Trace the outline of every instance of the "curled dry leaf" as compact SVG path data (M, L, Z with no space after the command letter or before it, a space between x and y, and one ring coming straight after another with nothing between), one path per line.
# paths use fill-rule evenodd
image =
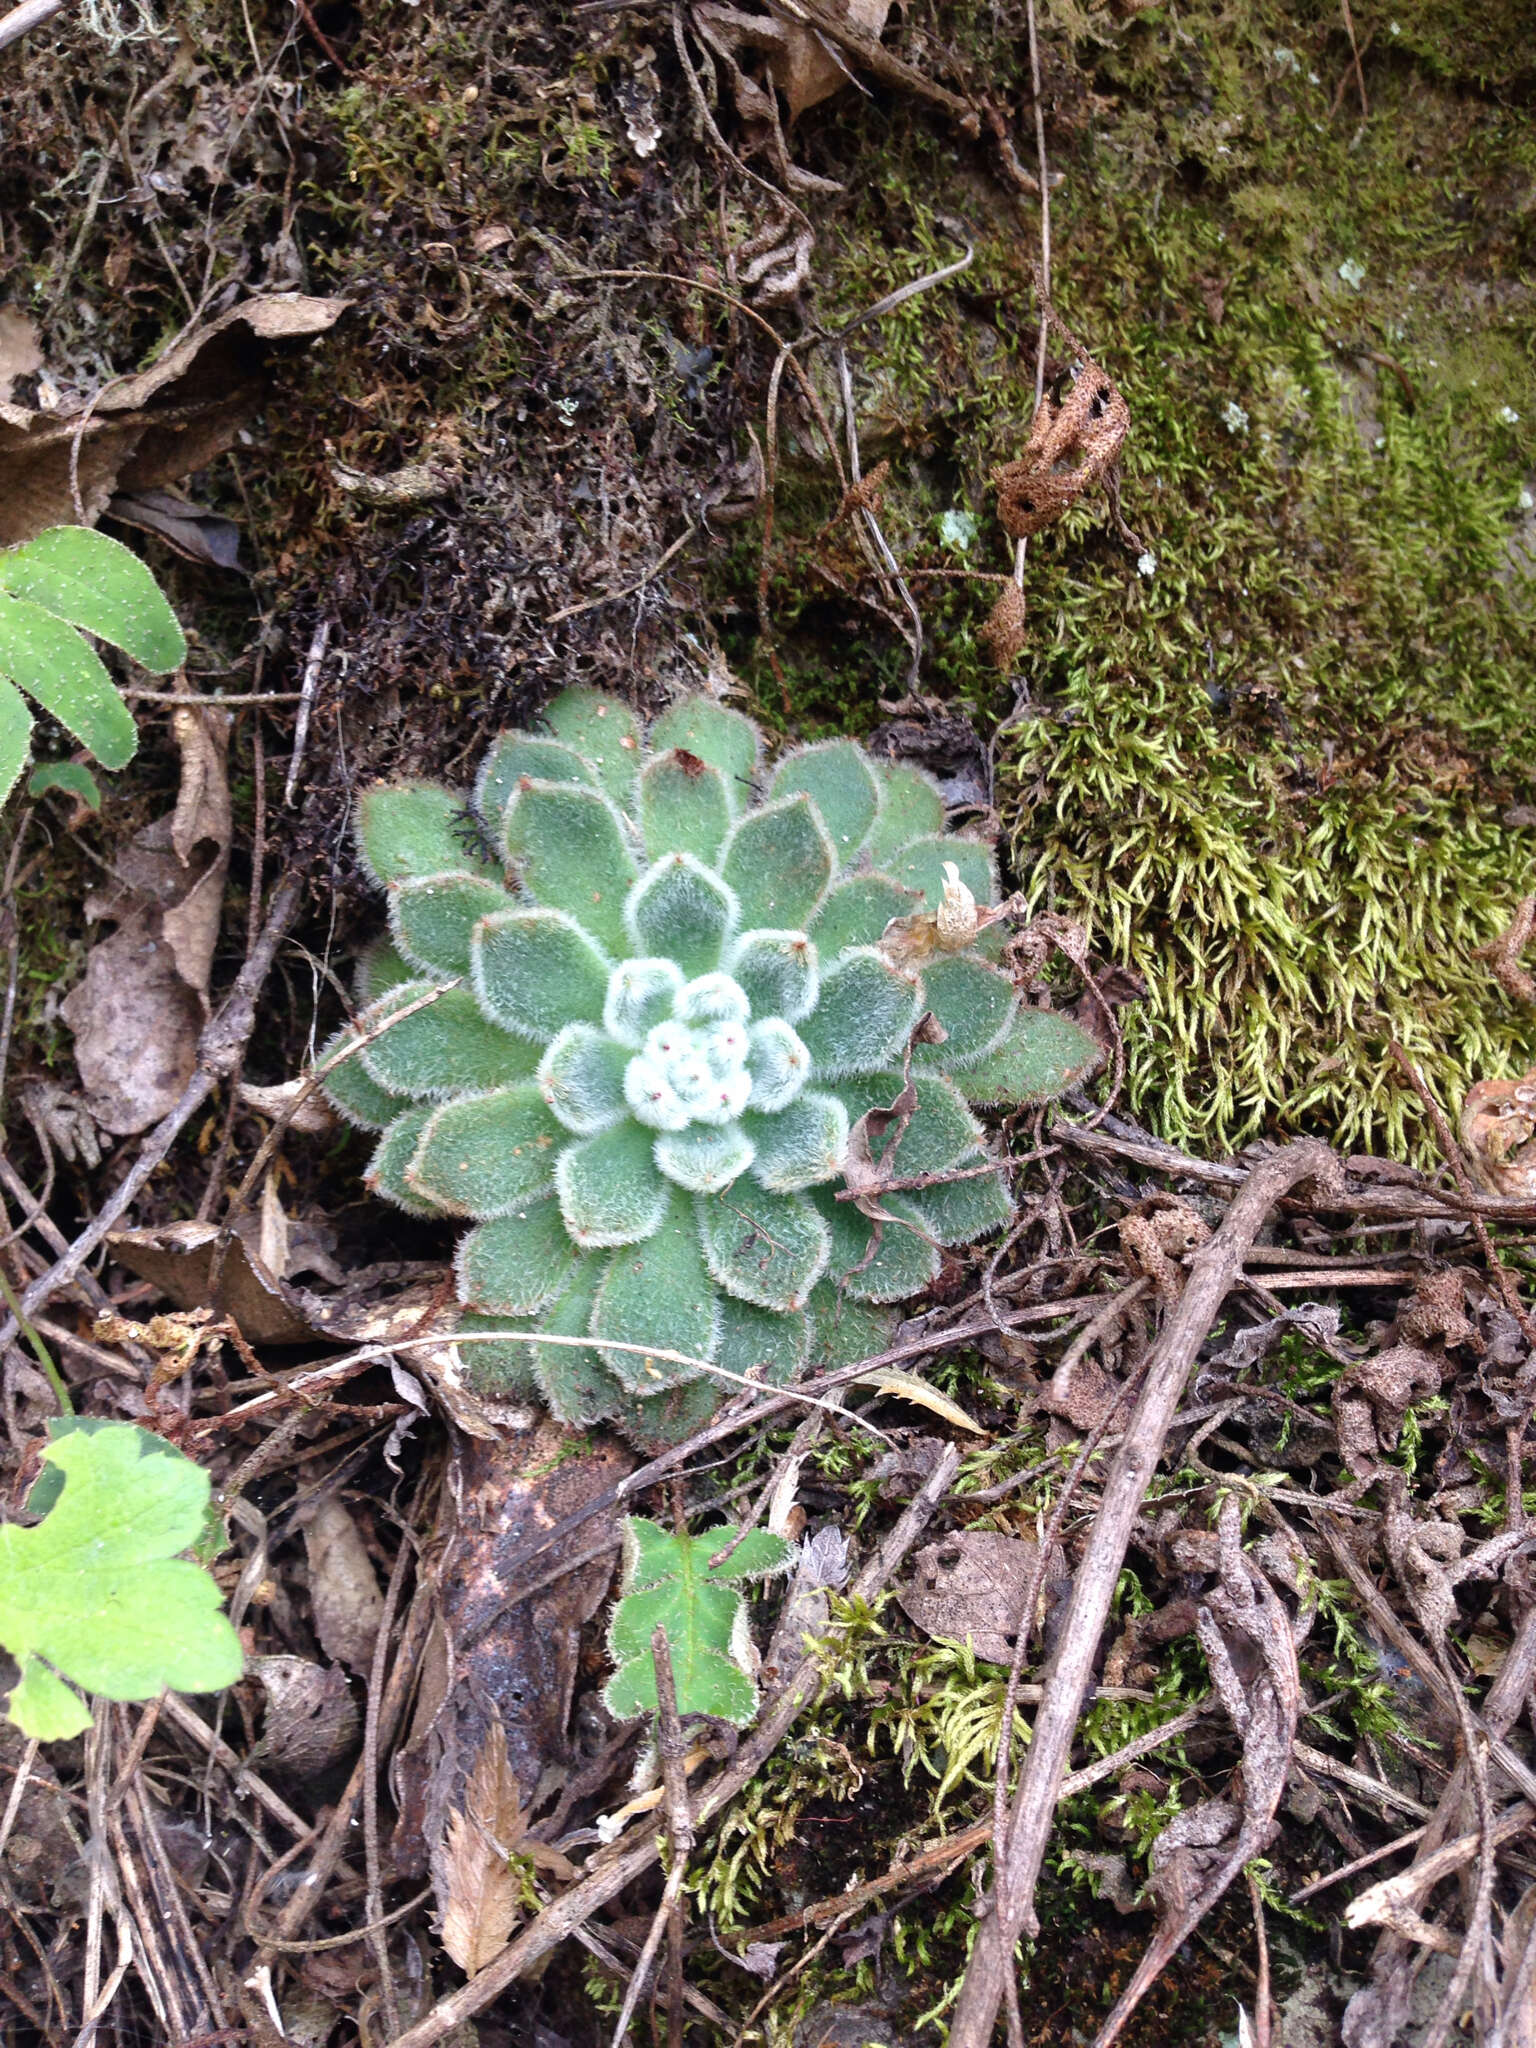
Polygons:
M139 831L114 860L112 885L87 897L86 916L115 922L116 929L88 952L84 979L64 1000L60 1012L73 1034L86 1105L100 1126L116 1135L136 1135L171 1110L194 1071L199 1036L209 1012L209 978L218 931L229 857L231 813L226 771L228 717L202 707L183 706L174 713L173 728L181 754L181 782L175 811Z
M1536 1196L1536 1068L1514 1080L1492 1080L1475 1083L1467 1092L1461 1116L1460 1137L1473 1178L1490 1194L1529 1200Z
M1442 1369L1433 1357L1415 1345L1401 1343L1349 1366L1334 1384L1331 1404L1340 1453L1348 1470L1357 1478L1373 1477L1380 1472L1384 1455L1396 1447L1406 1412L1413 1402L1439 1392Z
M1027 643L1027 607L1022 591L1011 580L1005 583L987 619L977 633L977 637L991 664L1006 675Z
M523 1882L511 1859L525 1855L538 1869L567 1882L579 1875L566 1857L548 1845L527 1837L528 1816L522 1805L519 1784L508 1764L504 1731L498 1718L489 1723L482 1746L464 1785L464 1803L450 1813L443 1836L430 1861L440 1916L442 1944L453 1961L471 1977L486 1966L506 1944L523 1911Z
M998 493L998 516L1006 532L1015 539L1030 537L1050 525L1081 497L1096 488L1106 488L1115 509L1118 495L1118 464L1130 424L1130 410L1115 384L1064 324L1047 299L1043 308L1051 331L1068 344L1074 359L1074 379L1060 402L1047 391L1037 412L1023 456L993 471L992 481Z
M293 1655L251 1658L247 1667L260 1683L267 1698L259 1755L268 1765L300 1779L318 1775L354 1750L359 1732L359 1713L345 1673L336 1665L323 1666Z

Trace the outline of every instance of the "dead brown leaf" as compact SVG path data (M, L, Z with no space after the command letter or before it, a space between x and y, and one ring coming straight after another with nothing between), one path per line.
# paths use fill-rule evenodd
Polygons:
M1460 1122L1460 1137L1472 1175L1488 1193L1528 1200L1536 1196L1536 1068L1514 1080L1491 1080L1475 1083L1466 1094Z
M1102 487L1109 491L1112 509L1118 512L1118 464L1130 424L1130 410L1119 390L1045 300L1044 313L1051 330L1069 345L1074 359L1072 382L1061 400L1046 391L1022 457L993 471L992 481L998 493L998 515L1007 533L1015 539L1031 537L1046 528L1087 492Z
M1023 1609L1040 1550L1035 1542L990 1531L966 1530L932 1543L917 1553L912 1578L898 1590L897 1598L910 1619L926 1634L971 1643L977 1656L990 1663L1010 1664Z
M354 1519L343 1502L333 1496L321 1501L304 1520L303 1531L309 1572L311 1604L316 1632L327 1657L361 1675L369 1672L384 1608L383 1597L371 1558Z
M40 348L37 328L31 317L14 305L2 305L0 309L0 401L9 401L17 381L36 373L43 367L44 358Z
M853 80L853 72L832 38L809 21L782 20L783 40L769 57L768 68L774 82L785 97L791 126L801 113L827 99ZM890 10L890 0L832 0L827 10L846 30L868 42L877 42L882 33Z
M249 1659L247 1669L260 1683L267 1698L259 1754L266 1763L299 1779L317 1775L342 1759L355 1747L359 1729L359 1713L345 1674L337 1665L323 1666L293 1655L277 1655Z
M543 1842L526 1838L528 1816L522 1805L520 1787L508 1764L505 1735L499 1719L490 1722L480 1753L464 1785L464 1805L450 1813L441 1843L431 1857L432 1878L439 1906L441 1940L451 1959L471 1977L488 1964L505 1945L523 1912L522 1883L510 1859L525 1854L537 1867L567 1882L579 1874L566 1857Z

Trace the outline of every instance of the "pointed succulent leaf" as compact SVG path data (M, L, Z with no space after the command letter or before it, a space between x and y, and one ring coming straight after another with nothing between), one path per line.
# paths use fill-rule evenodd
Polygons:
M433 1112L434 1105L427 1103L414 1106L400 1113L385 1129L374 1151L365 1175L365 1183L371 1192L390 1201L410 1214L422 1218L437 1218L444 1212L412 1187L406 1176L422 1134Z
M647 1395L696 1376L701 1367L655 1354L666 1351L691 1360L712 1361L718 1340L719 1309L702 1253L693 1197L674 1189L662 1228L644 1242L616 1251L598 1293L589 1330L609 1371L630 1394ZM604 1340L641 1349L613 1349Z
M896 1311L885 1306L861 1302L840 1291L830 1279L824 1279L813 1289L809 1305L811 1343L807 1361L808 1370L818 1374L876 1357L889 1348L899 1319Z
M560 693L546 708L543 717L557 739L593 765L603 789L622 809L632 809L640 761L640 732L634 714L618 700L587 688L574 687Z
M1103 1050L1091 1036L1069 1018L1055 1012L1025 1008L1016 1013L1001 1043L974 1065L956 1075L956 1084L972 1102L984 1105L1025 1105L1053 1099L1092 1075L1103 1062Z
M965 1179L942 1181L929 1188L909 1191L908 1198L914 1213L933 1237L945 1245L967 1243L1009 1224L1016 1213L1002 1173L992 1172ZM960 1171L986 1163L980 1154L975 1159L963 1157L951 1171Z
M359 957L354 975L354 987L357 1005L361 1009L367 1008L392 989L417 978L416 973L388 940L380 939L365 947Z
M0 594L0 674L10 678L72 733L106 769L124 768L137 748L137 729L132 715L93 648L71 626L36 604Z
M823 975L817 1008L801 1028L818 1080L868 1073L883 1067L903 1049L919 1014L919 988L915 978L892 966L874 948L855 948L844 952Z
M542 1393L534 1375L531 1348L521 1334L508 1334L504 1341L483 1341L503 1332L520 1331L527 1320L463 1310L459 1315L455 1338L469 1338L457 1352L463 1379L478 1394L500 1400L523 1401L539 1398Z
M849 946L877 945L891 920L921 911L924 902L919 892L901 886L882 874L847 877L830 888L810 932L823 957L829 962Z
M1008 1032L1017 1004L1011 978L972 955L958 954L933 960L922 968L923 1006L932 1012L949 1037L940 1045L921 1043L914 1048L914 1064L945 1071L971 1066L1000 1044Z
M832 1237L828 1275L848 1296L870 1303L902 1301L928 1287L939 1272L939 1252L922 1227L908 1227L917 1220L914 1212L904 1212L903 1196L882 1196L880 1206L890 1217L883 1223L880 1249L871 1254L874 1225L849 1202L837 1202L829 1188L814 1189L810 1197L828 1223Z
M47 529L20 547L0 553L0 591L32 603L120 649L150 672L167 674L186 662L186 641L175 615L146 565L124 545L95 530L78 525Z
M964 885L970 890L979 906L996 902L996 870L991 848L986 842L957 835L934 835L912 841L885 862L885 870L899 885L922 892L928 910L936 912L942 904L945 884L944 863L953 862Z
M438 1108L428 1122L406 1175L412 1191L450 1213L477 1218L503 1217L525 1205L527 1196L550 1185L558 1151L567 1134L549 1109L537 1083L524 1083L478 1095L462 1095Z
M379 888L409 878L463 871L494 874L498 871L476 854L473 823L461 795L436 782L418 781L376 785L364 792L357 806L355 824L356 842L363 867Z
M0 805L6 800L26 765L33 728L33 719L21 695L4 675L0 675Z
M554 909L534 909L497 914L477 926L472 942L472 968L476 992L485 1012L506 1030L545 1044L569 1021L596 1022L602 1019L612 966L574 919Z
M695 1192L712 1193L730 1186L754 1161L754 1146L738 1122L721 1125L693 1124L680 1132L662 1132L654 1142L654 1159L662 1174L677 1185Z
M478 775L475 788L476 808L495 839L500 840L507 809L523 777L550 782L565 782L596 789L599 780L592 764L558 741L514 731L500 734L488 753Z
M721 866L724 878L737 895L740 928L805 929L824 895L835 866L834 849L818 814L805 796L796 796L745 814L736 824L727 842Z
M536 1075L547 1104L567 1130L582 1136L590 1136L618 1121L625 1113L624 1077L629 1058L628 1048L617 1044L593 1024L569 1024L555 1036L540 1061Z
M668 749L681 749L705 761L720 774L733 816L748 804L759 753L758 729L748 718L706 697L696 696L682 701L665 711L652 727L651 746L658 755Z
M764 1115L782 1110L795 1100L812 1075L811 1055L795 1030L781 1019L769 1018L749 1026L751 1090L747 1107Z
M772 780L770 795L775 800L802 793L812 799L832 841L839 867L845 867L855 858L876 818L881 793L874 769L863 749L847 739L832 739L794 750L780 761Z
M761 1379L768 1387L791 1383L804 1369L810 1335L809 1318L805 1311L769 1312L721 1294L718 1366L736 1375ZM662 1393L626 1405L625 1430L642 1448L655 1452L683 1442L711 1419L725 1400L741 1391L734 1382L704 1375Z
M942 834L945 817L944 803L935 784L920 770L908 764L881 765L875 770L882 785L881 809L868 839L867 850L871 866L880 870L893 855L916 838Z
M537 1061L536 1049L508 1035L482 1013L470 989L455 983L434 996L435 983L423 981L400 984L357 1019L358 1029L371 1036L359 1055L370 1076L384 1089L413 1099L442 1098L464 1089L487 1089L531 1078Z
M614 969L606 990L603 1014L603 1028L613 1038L636 1051L642 1048L651 1029L672 1016L675 999L684 986L685 976L672 960L661 958L642 958L623 961Z
M618 810L600 793L571 784L525 781L519 783L505 816L506 851L522 886L535 903L564 911L601 944L620 954L627 948L623 903L637 872Z
M592 1347L565 1343L532 1343L527 1347L537 1385L556 1418L572 1426L581 1426L611 1417L627 1404L625 1395ZM594 1254L580 1260L570 1289L540 1317L540 1328L555 1337L574 1337L586 1335L598 1290L607 1267L606 1255Z
M710 1272L721 1287L737 1298L773 1311L800 1308L826 1265L831 1244L826 1226L803 1195L773 1193L746 1179L725 1194L699 1197L699 1227Z
M791 930L757 930L740 935L729 948L727 970L748 999L751 1013L758 1017L777 1017L796 1024L815 1008L819 987L819 951L803 932Z
M469 976L472 932L481 917L517 907L513 898L496 881L462 871L409 879L393 884L389 890L391 930L401 956L420 973Z
M841 1170L848 1139L850 1121L844 1104L834 1096L808 1089L782 1111L767 1115L747 1114L743 1125L755 1148L754 1175L765 1188L781 1192L797 1191L831 1179Z
M317 1069L327 1069L321 1082L321 1092L336 1110L350 1122L366 1130L381 1131L410 1105L410 1099L384 1089L368 1074L357 1051L360 1035L349 1025L336 1033L321 1049L316 1062Z
M946 1169L980 1146L983 1129L967 1107L956 1086L941 1076L914 1073L912 1080L918 1103L886 1166L898 1178ZM856 1120L872 1108L891 1108L905 1085L899 1072L853 1078L835 1085L832 1091L843 1101L851 1119ZM880 1143L888 1143L895 1128Z
M633 1244L655 1235L668 1215L669 1189L652 1156L652 1133L628 1119L563 1150L555 1174L561 1209L570 1236L583 1250Z
M557 1201L550 1195L527 1198L517 1210L480 1224L461 1239L455 1261L459 1301L482 1314L529 1317L546 1308L571 1284L579 1256L566 1231Z
M655 861L675 851L691 853L707 865L715 861L730 825L732 813L722 775L701 758L691 752L675 749L651 758L641 774L640 809L642 835L648 857Z
M696 976L718 968L723 948L736 924L737 906L733 892L692 854L678 852L659 859L629 893L623 917L635 950L641 954L663 956L676 962L686 975Z

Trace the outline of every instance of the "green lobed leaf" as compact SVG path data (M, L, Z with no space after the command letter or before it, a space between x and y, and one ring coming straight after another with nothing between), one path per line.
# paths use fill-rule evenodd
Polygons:
M749 718L704 696L693 696L673 705L656 720L650 735L652 749L659 754L668 749L682 749L705 761L720 774L733 816L747 806L760 749L759 731Z
M1025 1008L1019 1010L1000 1045L971 1067L955 1075L956 1085L976 1104L1021 1106L1050 1100L1090 1077L1103 1062L1103 1050L1087 1032L1061 1013Z
M98 655L75 629L33 603L0 594L0 674L11 679L64 726L107 769L121 769L132 758L137 746L137 731L132 714L114 686Z
M537 1077L548 1106L566 1129L580 1136L589 1136L617 1122L626 1112L623 1083L630 1052L590 1024L578 1023L565 1026L553 1039L539 1063Z
M799 1309L826 1266L831 1246L827 1228L804 1195L777 1193L758 1186L750 1178L735 1185L728 1193L698 1197L699 1232L710 1274L722 1288L739 1299L772 1310Z
M942 1182L930 1188L910 1191L907 1198L915 1215L934 1238L944 1245L965 1244L1011 1223L1016 1212L1002 1173L995 1172L968 1179ZM983 1164L984 1154L962 1157L951 1171Z
M26 764L33 727L32 716L19 692L9 680L0 674L0 805L7 799Z
M95 530L77 525L47 529L19 547L0 553L0 591L31 602L57 617L108 642L153 673L169 673L185 663L188 648L175 614L146 565L126 546Z
M387 1125L372 1155L363 1180L370 1192L421 1218L437 1218L444 1212L416 1191L407 1179L407 1173L424 1130L434 1110L434 1104L424 1103L404 1110Z
M479 1094L459 1096L439 1107L428 1121L405 1176L412 1192L452 1214L483 1219L505 1216L523 1205L527 1197L551 1184L557 1153L567 1134L546 1103L537 1083L523 1083Z
M480 1224L462 1238L456 1252L455 1265L459 1299L465 1306L489 1315L532 1316L550 1305L572 1284L580 1256L566 1231L556 1198L550 1195L528 1199L519 1210Z
M936 785L920 770L908 764L889 765L877 764L876 773L882 787L881 808L866 845L871 867L882 869L891 857L915 839L940 834L944 827L945 807Z
M596 1023L602 1020L611 964L575 920L555 909L531 909L504 913L483 920L472 938L472 973L481 1006L502 1028L544 1044L570 1022Z
M400 984L358 1017L357 1028L365 1034L384 1026L359 1055L370 1076L384 1089L413 1099L442 1098L466 1089L488 1089L531 1078L537 1064L537 1050L505 1031L483 1014L470 989L456 983L424 1002L437 984L418 981ZM394 1013L410 1010L391 1023Z
M355 833L360 861L378 888L406 879L462 871L493 875L498 872L477 853L473 824L462 797L439 783L419 781L374 785L363 792L356 810Z
M831 1179L841 1170L849 1134L849 1116L842 1102L835 1096L809 1089L781 1111L763 1116L749 1112L742 1124L755 1149L754 1174L763 1186L777 1192L794 1192Z
M712 1193L728 1187L754 1162L754 1147L740 1123L733 1122L725 1125L694 1124L679 1132L662 1132L654 1141L654 1156L657 1167L672 1183L695 1192Z
M817 947L799 930L757 930L742 934L730 946L725 967L750 1001L752 1014L758 1018L779 1017L794 1025L814 1008L819 990L819 959Z
M862 747L848 739L830 739L797 749L782 758L771 781L770 796L777 801L799 793L811 798L831 839L839 868L847 867L860 850L877 816L881 793L876 773Z
M764 1115L782 1110L796 1098L811 1077L811 1056L794 1029L781 1019L770 1018L749 1026L749 1067L752 1083L749 1108Z
M499 840L504 827L505 814L520 781L524 777L550 782L566 782L596 789L599 779L594 766L559 741L514 731L501 734L492 745L478 773L475 788L476 807L494 837Z
M707 1361L713 1360L718 1339L719 1312L701 1249L693 1198L674 1189L661 1229L643 1243L616 1252L598 1294L589 1331L596 1341L607 1339ZM649 1350L602 1350L600 1356L628 1393L646 1395L695 1376L700 1368L653 1356Z
M922 1006L931 1011L949 1036L942 1045L920 1043L913 1049L914 1064L945 1072L973 1065L1003 1041L1018 1004L1012 978L972 955L963 954L936 959L922 967Z
M350 1053L329 1069L321 1083L321 1093L345 1119L366 1130L381 1131L409 1106L410 1099L384 1089L367 1071L356 1051L348 1052L359 1044L359 1034L352 1026L344 1026L321 1049L315 1065L322 1069L339 1055Z
M630 1245L653 1236L666 1220L670 1198L667 1184L653 1159L652 1134L629 1118L562 1151L555 1176L564 1224L571 1238L584 1249Z
M729 829L732 813L722 775L700 757L685 750L672 750L652 757L642 772L640 788L640 815L643 841L649 858L655 861L672 852L689 852L707 865L714 862Z
M733 829L722 857L721 872L738 899L740 929L806 929L825 892L835 866L833 846L812 804L802 795L749 812Z
M568 913L585 932L614 952L622 954L628 945L623 906L637 869L618 810L600 793L571 784L521 781L505 814L505 848L522 887L536 903Z
M888 1163L895 1176L907 1176L945 1169L980 1146L984 1133L954 1084L937 1075L913 1074L912 1082L918 1103ZM872 1108L890 1108L905 1085L897 1072L854 1078L836 1085L833 1090L846 1106L851 1120L856 1120Z
M817 1082L872 1072L900 1055L920 1012L919 986L915 978L892 966L874 948L855 948L844 952L823 975L816 1011L802 1023L801 1035L810 1051Z
M832 1233L828 1276L854 1299L870 1302L898 1302L922 1291L937 1277L940 1261L937 1247L928 1242L924 1229L907 1227L919 1220L900 1194L880 1197L880 1206L892 1216L883 1226L880 1251L869 1256L875 1226L849 1202L837 1202L830 1187L814 1188L809 1196L827 1222Z
M630 892L624 907L624 922L635 950L644 955L660 956L674 961L687 976L699 976L718 968L723 949L736 923L737 907L733 892L691 854L679 852L658 860Z
M835 884L828 893L812 925L811 934L823 958L830 961L847 947L877 945L891 920L923 909L922 895L879 874L849 877Z
M61 1679L115 1700L145 1700L168 1688L197 1692L221 1690L240 1678L243 1662L239 1640L222 1610L218 1587L205 1569L178 1556L203 1534L210 1496L209 1477L187 1459L150 1451L150 1433L125 1424L72 1432L47 1444L42 1457L66 1477L62 1494L36 1527L0 1526L0 1643L21 1668L9 1705L10 1717L25 1735L51 1741L78 1734L90 1724L90 1712Z
M481 917L516 908L514 899L499 884L483 876L464 871L409 878L389 885L389 915L391 931L401 957L420 972L433 975L469 975L472 933Z
M543 716L556 738L592 765L604 790L623 809L632 809L641 756L640 730L634 715L621 701L585 687L573 687L558 694L545 709Z

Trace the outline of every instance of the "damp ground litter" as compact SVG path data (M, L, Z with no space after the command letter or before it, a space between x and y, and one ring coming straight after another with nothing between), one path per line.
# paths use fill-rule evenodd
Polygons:
M0 1556L0 2004L16 2044L752 2044L1513 2044L1529 2037L1536 1961L1536 1596L1530 1426L1536 1406L1536 882L1536 148L1528 19L1511 4L797 0L582 6L38 0L0 15L0 542L91 525L148 564L186 632L185 667L155 675L103 649L140 741L126 768L102 771L34 690L31 764L0 813ZM1094 1055L1060 1099L998 1111L951 1184L1004 1169L1016 1213L990 1236L924 1247L922 1284L798 1383L732 1386L710 1420L665 1446L550 1417L522 1383L489 1391L456 1345L455 1226L384 1200L372 1137L333 1116L314 1066L393 973L352 821L369 785L429 778L469 792L489 742L577 688L645 723L691 696L752 718L769 747L857 739L887 786L921 769L958 834L999 848L985 958ZM141 1560L213 1627L171 1691L49 1653L17 1585L59 1554L58 1496L124 1452L123 1424L148 1433L165 1526ZM845 1188L870 1239L903 1231L896 1090L853 1126ZM947 913L914 898L879 943L921 974ZM452 826L472 877L505 850L468 800ZM29 1736L40 1686L71 1733Z

